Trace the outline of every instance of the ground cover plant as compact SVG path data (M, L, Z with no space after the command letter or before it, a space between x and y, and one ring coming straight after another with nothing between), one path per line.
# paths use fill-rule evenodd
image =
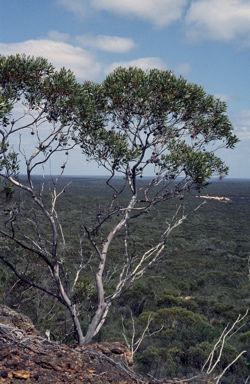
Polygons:
M227 166L214 154L217 147L233 149L237 141L231 124L226 115L226 105L194 84L189 84L182 78L177 78L169 71L152 70L145 72L137 68L119 68L112 73L100 85L89 82L78 84L72 72L64 70L57 71L45 59L18 56L1 57L1 145L0 174L2 178L2 205L0 233L4 240L0 254L0 259L15 275L18 280L13 282L11 292L18 286L21 298L28 303L31 299L30 290L35 288L36 318L44 304L45 312L51 314L51 325L55 316L64 328L62 334L67 339L76 337L79 345L86 345L101 333L112 306L132 289L133 285L144 276L149 276L160 263L168 262L168 258L173 249L169 235L184 223L190 213L195 212L204 202L196 200L194 204L187 205L185 197L206 187L210 178L216 174L221 178L228 172ZM64 208L71 202L68 193L72 184L61 177L67 168L67 157L79 146L83 154L110 173L104 186L95 189L94 197L90 200L83 187L73 208L66 213ZM164 296L158 304L157 319L166 327L179 316L189 319L188 326L204 322L200 314L195 314L188 308L169 309L159 307L167 300ZM61 163L54 176L53 159L61 154ZM20 176L19 167L21 161L27 174ZM37 171L43 169L43 181L35 176ZM144 176L148 168L153 175L150 179ZM157 276L154 283L160 287L161 276ZM50 177L44 177L49 163ZM200 252L206 242L199 241Z

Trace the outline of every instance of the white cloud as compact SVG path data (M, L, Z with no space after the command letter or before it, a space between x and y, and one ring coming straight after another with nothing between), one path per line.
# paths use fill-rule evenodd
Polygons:
M142 69L145 70L157 68L157 69L164 70L166 69L166 65L163 60L157 57L144 57L146 58L141 58L125 62L126 61L120 62L115 62L108 67L107 67L105 72L108 73L112 72L114 70L118 67L123 67L127 68L132 67L137 67Z
M178 72L176 73L184 76L190 73L191 71L191 67L189 63L184 63L177 65L174 69L175 72Z
M125 0L121 1L113 0L92 0L92 4L98 9L109 11L123 16L131 16L135 17L149 21L158 27L164 27L177 20L181 17L183 9L186 4L187 0Z
M250 143L249 145L250 135L250 127L248 128L236 128L234 131L235 135L241 140L239 141L248 141L245 143L248 147L248 154L249 152L249 147Z
M105 51L119 53L124 53L129 51L133 48L135 47L135 42L130 38L125 38L116 36L112 36L102 35L93 36L89 34L89 35L78 36L77 39L76 37L78 43L83 46L99 49Z
M89 10L106 11L122 16L129 17L135 17L139 19L145 20L150 22L158 27L164 27L177 20L181 17L182 13L187 2L187 0L120 0L122 1L114 0L57 0L57 3L69 11L72 12L79 17L86 17Z
M125 67L127 68L132 66L141 68L144 70L156 68L165 70L167 66L161 58L157 57L146 57L128 61L115 62L109 66L104 68L104 65L90 52L82 48L58 41L44 40L30 40L24 42L8 44L0 44L0 51L2 55L7 56L13 54L26 54L27 56L44 57L58 69L64 67L73 71L78 80L78 81L87 80L98 81L102 80L104 75L109 73L119 66Z
M239 111L233 115L231 121L233 122L234 128L235 126L234 132L241 141L241 145L244 145L243 144L248 147L244 149L246 149L249 153L250 147L249 148L250 142L250 109L245 109Z
M57 41L65 42L70 40L70 35L66 33L62 33L54 30L52 30L48 32L47 36L50 40Z
M227 94L215 94L214 96L222 101L228 103L226 102L233 101L237 100L238 99L234 96Z
M186 25L186 31L188 38L195 41L205 39L219 40L226 41L231 41L235 39L240 39L241 44L250 42L250 2L247 0L196 0L198 1L193 1L186 15L185 21Z
M0 53L5 56L13 54L21 53L31 56L41 56L48 59L57 69L64 67L72 70L78 79L83 80L95 80L99 75L101 71L101 65L97 61L93 54L90 53L82 48L73 46L62 42L58 42L47 40L31 40L23 42L8 44L0 44Z
M63 7L67 10L73 13L78 17L80 18L84 18L87 14L88 16L88 4L89 0L58 0L56 1L58 5Z
M234 116L235 124L236 126L237 124L237 127L245 129L249 129L250 131L250 109L245 109L240 111Z

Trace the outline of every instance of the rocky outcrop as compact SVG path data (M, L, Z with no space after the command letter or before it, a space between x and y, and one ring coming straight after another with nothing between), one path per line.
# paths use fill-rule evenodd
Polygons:
M131 358L131 354L128 348L118 342L106 342L90 345L86 347L70 347L47 339L39 335L29 318L1 304L0 309L0 384L16 384L20 383L35 384L84 384L153 384L160 383L164 384L177 383L181 384L194 383L212 383L205 380L200 381L160 380L151 380L142 377L132 370L133 363Z
M6 324L0 324L0 384L12 384L24 382L32 384L38 383L45 384L60 384L64 383L71 384L113 384L121 383L125 384L144 383L145 381L138 375L132 371L128 364L128 355L125 347L118 343L105 343L98 345L93 345L86 347L71 347L53 342L49 341L45 338L32 334Z
M23 330L26 332L30 332L34 331L35 328L33 323L32 322L29 317L17 312L9 307L4 305L0 305L0 323L3 324L18 328L19 329Z
M86 347L71 347L55 342L50 341L45 337L41 337L28 317L21 314L4 305L0 305L0 384L28 383L59 384L63 383L72 384L88 383L89 384L116 384L121 383L125 384L144 383L145 381L131 369L132 365L131 353L128 348L117 342L110 343L106 342L90 345Z

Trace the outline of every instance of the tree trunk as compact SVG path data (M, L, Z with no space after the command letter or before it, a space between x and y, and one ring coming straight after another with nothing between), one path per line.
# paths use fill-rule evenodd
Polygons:
M96 334L98 333L101 327L105 321L107 314L109 310L110 304L106 303L103 303L103 304L99 306L88 327L88 329L84 339L84 344L82 345L88 345Z
M69 307L68 308L71 315L75 330L77 337L78 345L81 346L86 345L85 342L85 338L83 335L83 334L79 319L77 314L76 311L75 305L72 305Z

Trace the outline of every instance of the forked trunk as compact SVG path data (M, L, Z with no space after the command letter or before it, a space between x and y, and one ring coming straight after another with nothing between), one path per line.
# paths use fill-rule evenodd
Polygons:
M68 308L70 312L74 326L77 337L77 341L79 346L83 346L85 343L85 338L83 335L83 334L79 319L77 314L76 311L75 305L73 305Z
M82 345L88 345L96 334L98 333L102 326L105 321L107 314L109 310L110 304L104 303L100 306L99 306L88 327L87 333L86 334L84 338L84 344Z

